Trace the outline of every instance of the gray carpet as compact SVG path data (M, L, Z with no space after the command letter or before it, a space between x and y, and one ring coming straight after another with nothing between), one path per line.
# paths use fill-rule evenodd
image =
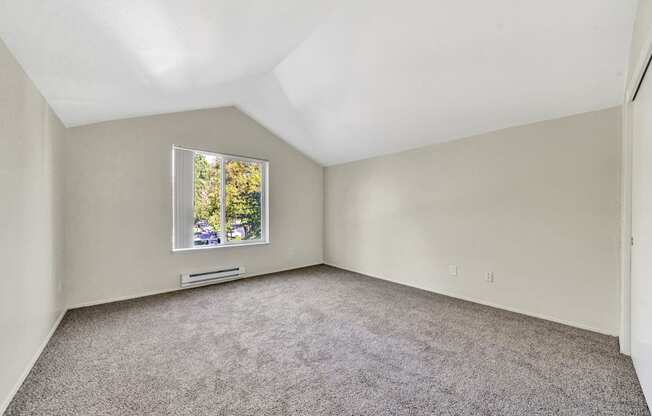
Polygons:
M65 318L7 411L8 415L574 415L649 415L630 359L618 353L617 339L394 284L325 266L317 266L253 279L70 311Z

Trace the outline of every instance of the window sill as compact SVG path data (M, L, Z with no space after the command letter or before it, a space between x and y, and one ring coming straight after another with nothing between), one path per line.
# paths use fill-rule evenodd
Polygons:
M208 250L228 248L245 247L263 245L267 245L271 243L268 241L257 241L253 242L243 243L217 245L205 247L197 247L177 249L170 250L174 253L195 252L205 251Z

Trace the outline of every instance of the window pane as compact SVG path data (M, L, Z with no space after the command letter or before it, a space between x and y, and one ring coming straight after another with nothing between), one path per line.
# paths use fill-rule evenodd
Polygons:
M267 162L253 159L248 159L197 150L185 149L173 146L174 206L173 246L174 250L217 247L229 243L233 244L266 241L267 222L265 209L266 199L265 193L267 176Z
M221 243L220 231L221 229L221 174L220 159L216 156L199 153L195 153L194 158L194 191L193 212L194 216L193 235L193 246L206 246L217 245Z
M258 240L262 238L262 164L258 162L231 160L226 159L225 164L226 184L225 188L226 208L226 235L228 241L243 240Z

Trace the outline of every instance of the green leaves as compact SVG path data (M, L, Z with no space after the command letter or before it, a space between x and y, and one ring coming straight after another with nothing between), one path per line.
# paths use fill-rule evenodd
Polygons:
M227 160L225 164L226 176L226 211L227 233L229 239L239 239L248 240L261 238L261 219L262 215L261 204L262 180L262 168L259 163L234 160ZM243 236L240 230L245 231Z
M262 238L262 165L257 162L225 159L223 164L225 171L225 182L224 193L226 201L225 210L226 225L225 229L228 240L253 240ZM194 205L193 210L196 224L200 221L206 221L212 229L218 232L222 230L221 217L221 185L220 159L208 157L200 153L196 153L194 161Z
M201 220L205 220L213 229L217 231L221 229L221 211L220 190L221 182L220 165L219 160L214 160L210 163L205 155L196 152L194 162L194 211L195 223Z

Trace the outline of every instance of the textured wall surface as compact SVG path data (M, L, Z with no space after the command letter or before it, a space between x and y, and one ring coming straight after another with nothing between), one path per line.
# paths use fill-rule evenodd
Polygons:
M322 263L323 259L323 168L307 158L239 111L231 107L117 121L69 129L66 150L66 272L66 290L70 306L179 288L179 273L213 270L217 267L243 265L251 275ZM229 247L189 252L171 252L172 220L172 144L197 149L269 160L270 244L245 247Z
M64 307L62 291L63 243L63 178L61 158L65 131L59 120L0 40L0 413L31 364Z
M482 302L615 335L619 328L619 275L620 109L615 108L495 132L457 141L378 158L326 168L325 231L325 259L329 264L425 289ZM459 266L458 277L449 276L448 265ZM495 283L485 282L486 272L494 272Z

